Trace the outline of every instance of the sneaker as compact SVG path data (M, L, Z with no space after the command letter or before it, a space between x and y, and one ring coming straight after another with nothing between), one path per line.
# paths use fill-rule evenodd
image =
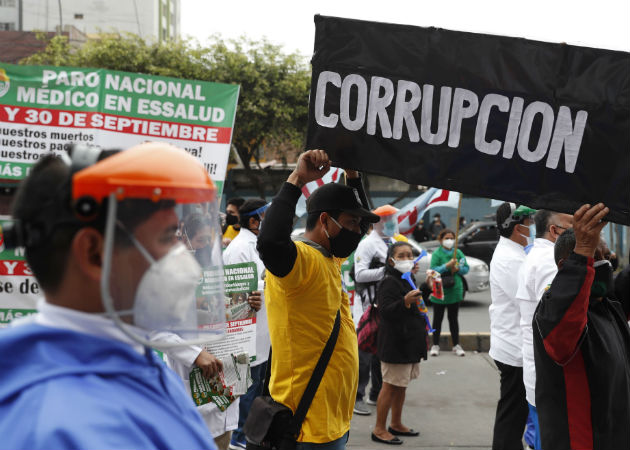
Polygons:
M368 398L365 402L366 404L371 405L375 405L377 404L377 400L371 399L373 398Z
M365 403L361 400L357 400L355 403L354 408L353 410L355 414L360 415L365 415L363 416L371 415L371 411L366 407Z
M232 438L228 448L231 450L241 450L246 449L246 442L244 441L240 441L233 439Z
M439 356L440 350L440 349L439 345L434 345L431 347L430 354L432 356Z
M461 357L465 356L465 352L462 347L458 344L454 346L452 350L457 356L461 356Z

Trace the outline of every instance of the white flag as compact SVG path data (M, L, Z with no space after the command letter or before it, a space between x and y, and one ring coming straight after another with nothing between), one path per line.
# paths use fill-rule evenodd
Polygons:
M345 170L335 167L331 167L329 171L321 178L317 180L308 183L302 187L302 194L297 203L295 213L298 217L302 217L306 212L306 200L315 189L325 184L339 181Z
M399 229L400 233L407 235L411 233L425 212L435 207L450 207L457 208L459 200L460 194L456 192L434 188L429 188L427 191L399 210L398 217Z

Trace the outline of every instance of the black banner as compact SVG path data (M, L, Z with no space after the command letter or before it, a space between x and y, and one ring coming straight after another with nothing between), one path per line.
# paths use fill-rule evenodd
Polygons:
M315 16L316 29L307 142L307 148L321 148L328 152L335 166L346 167L402 180L409 183L436 187L563 212L572 213L584 203L604 202L611 210L607 220L630 225L630 53L533 41L523 39L319 16Z

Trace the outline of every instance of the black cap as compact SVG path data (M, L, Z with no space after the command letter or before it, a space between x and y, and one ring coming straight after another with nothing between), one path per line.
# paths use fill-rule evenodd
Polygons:
M340 211L355 215L360 217L371 223L377 223L381 218L364 208L361 203L358 191L354 188L340 184L334 183L328 183L316 189L310 196L307 201L307 213L334 211Z

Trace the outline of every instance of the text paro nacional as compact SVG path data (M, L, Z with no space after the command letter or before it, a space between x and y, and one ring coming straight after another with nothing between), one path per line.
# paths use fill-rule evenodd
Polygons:
M180 81L145 78L106 73L104 79L105 90L117 93L115 94L105 94L105 109L121 112L132 112L132 102L135 103L135 113L159 117L219 123L225 119L225 112L222 108L196 104L141 98L134 102L131 97L124 97L124 93L165 97L180 100L206 101L201 85ZM42 76L42 87L18 86L17 102L42 105L96 108L101 100L97 92L85 93L79 90L62 89L65 87L97 87L102 81L99 72L62 71L44 70Z

